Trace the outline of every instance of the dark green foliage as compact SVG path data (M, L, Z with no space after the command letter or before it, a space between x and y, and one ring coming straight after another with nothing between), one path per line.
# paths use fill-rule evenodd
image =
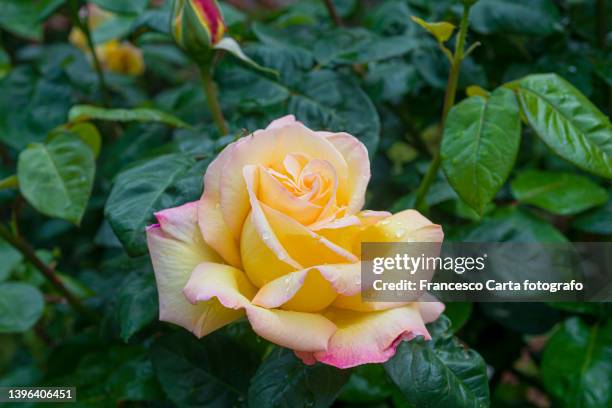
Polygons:
M157 222L153 213L200 198L205 170L225 145L290 113L313 130L350 132L368 146L372 175L366 198L366 209L400 211L415 207L416 192L437 152L442 162L425 197L428 218L443 226L447 241L531 243L537 253L545 243L611 241L612 229L611 33L612 2L593 0L333 0L344 25L335 26L322 0L297 1L277 9L239 10L231 4L272 3L220 1L231 41L220 44L213 75L229 132L220 132L213 121L197 67L173 42L170 30L171 1L123 0L0 0L0 229L26 243L25 255L0 237L0 386L76 386L79 406L226 407L413 407L612 407L612 307L605 303L448 303L443 317L427 327L434 339L417 338L399 343L396 355L384 364L370 364L343 370L321 364L306 366L292 352L271 344L255 335L246 319L241 319L200 340L182 328L158 321L157 287L146 245L145 228ZM93 3L114 15L92 30L92 41L99 46L113 39L141 50L146 67L145 74L135 77L103 69L104 88L89 53L71 43L71 5ZM466 44L482 43L462 61L454 106L441 129L441 115L451 64L435 39L409 18L413 15L431 23L445 21L458 27L464 5L471 5ZM44 276L27 247L47 267L92 315L78 313L55 282ZM457 42L456 35L443 44L452 52ZM547 271L528 271L539 278Z

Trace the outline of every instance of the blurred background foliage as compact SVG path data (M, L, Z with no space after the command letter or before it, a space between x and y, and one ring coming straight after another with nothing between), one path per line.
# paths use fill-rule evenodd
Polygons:
M228 54L219 56L215 76L230 135L221 135L213 125L196 66L175 46L169 34L170 2L141 0L91 0L111 15L99 24L90 24L92 40L109 56L100 77L83 42L74 38L74 2L61 0L0 0L0 222L18 236L22 251L0 238L0 385L72 385L78 387L79 406L132 406L373 407L483 406L504 407L612 407L612 327L609 304L447 304L446 316L431 327L435 341L403 343L392 362L342 371L324 366L304 367L287 351L272 348L240 321L198 342L188 333L157 321L156 288L144 240L144 227L152 222L152 212L199 198L205 167L226 144L290 112L312 128L348 131L362 140L369 149L373 176L367 195L367 208L396 211L414 207L416 190L439 143L438 124L450 65L433 38L409 18L459 23L463 6L457 0L334 0L341 26L335 25L322 1L221 1L228 32L254 61L278 72L278 77L252 68ZM601 0L480 0L471 10L468 41L482 43L462 64L457 100L464 99L469 85L488 91L533 73L557 73L572 84L608 116L612 108L612 3ZM443 225L448 240L546 242L579 241L609 241L612 234L611 180L589 174L557 156L525 125L516 162L507 181L480 215L458 196L440 169L426 197L431 219ZM57 276L74 301L47 280L46 272ZM63 170L48 177L53 162ZM47 185L66 185L62 194ZM111 112L82 104L116 109ZM89 311L78 313L79 304Z

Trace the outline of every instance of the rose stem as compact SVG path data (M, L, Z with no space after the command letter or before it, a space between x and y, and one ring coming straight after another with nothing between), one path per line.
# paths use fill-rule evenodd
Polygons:
M26 242L22 239L12 234L5 225L0 225L0 237L6 241L16 249L45 276L48 280L62 295L70 304L73 308L85 316L92 319L96 318L91 310L85 307L81 301L70 292L53 269L43 262L36 254L33 248Z
M84 35L93 60L94 67L99 81L103 99L106 106L110 106L110 100L102 67L96 52L88 22L88 14L85 18L85 22L79 17L79 11L78 0L71 0L70 3L71 19L74 25L81 30Z
M201 75L203 83L203 87L206 95L208 105L216 125L222 137L229 133L218 99L218 95L216 85L211 74L211 67L201 67Z
M468 19L470 6L464 4L463 15L460 25L460 29L456 43L448 80L445 96L442 116L438 132L442 135L448 113L454 104L455 100L460 68L464 55L465 42L468 26ZM426 213L428 208L425 198L430 187L435 178L441 163L440 152L440 146L442 142L442 137L440 137L438 147L435 152L433 159L418 189L415 203L415 207L419 210Z
M336 26L342 26L343 24L342 20L337 12L332 0L324 0L327 9L330 16L334 22Z

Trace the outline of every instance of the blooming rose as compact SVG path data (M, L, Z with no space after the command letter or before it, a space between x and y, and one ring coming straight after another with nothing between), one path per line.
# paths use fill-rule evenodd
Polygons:
M145 66L142 51L127 41L120 41L113 39L95 46L96 55L104 69L116 73L137 76L144 74ZM88 17L87 22L89 30L93 30L112 18L113 14L103 10L93 4L88 4L87 9ZM79 28L74 27L69 34L69 39L71 43L86 53L90 58L90 52L85 35Z
M394 354L399 341L420 335L429 338L425 323L435 320L444 308L439 302L403 303L362 302L360 295L360 246L362 242L442 242L443 230L415 211L408 210L392 215L386 212L362 211L370 170L367 150L361 142L347 133L314 132L295 120L292 115L273 121L265 130L260 130L227 146L209 166L204 178L204 192L201 200L155 213L158 223L146 230L158 287L161 319L184 327L201 337L245 315L256 333L269 341L291 349L308 365L318 361L342 368L388 360Z

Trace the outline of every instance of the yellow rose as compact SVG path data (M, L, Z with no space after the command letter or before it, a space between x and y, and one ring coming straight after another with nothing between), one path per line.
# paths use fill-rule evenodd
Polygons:
M226 147L209 166L204 179L204 193L200 200L156 213L158 224L148 227L147 238L159 292L160 319L180 325L201 337L245 315L256 333L267 340L293 350L307 365L318 361L342 368L388 360L394 354L399 341L419 335L429 338L425 323L435 320L444 308L439 302L403 303L382 303L360 302L360 242L442 242L443 230L415 211L408 210L392 215L386 212L362 211L370 170L367 150L361 142L347 133L314 132L295 120L294 116L286 116Z
M96 52L101 63L104 68L109 71L129 75L138 76L144 73L145 67L142 51L128 42L120 42L113 40L96 47Z
M130 43L126 41L110 40L95 47L96 56L104 69L116 73L136 76L143 75L145 68L144 58L141 50ZM93 4L87 5L88 19L87 23L90 30L93 30L109 19L113 17L112 13L103 10ZM85 35L79 28L74 27L69 34L69 41L84 52L91 58L90 52Z

